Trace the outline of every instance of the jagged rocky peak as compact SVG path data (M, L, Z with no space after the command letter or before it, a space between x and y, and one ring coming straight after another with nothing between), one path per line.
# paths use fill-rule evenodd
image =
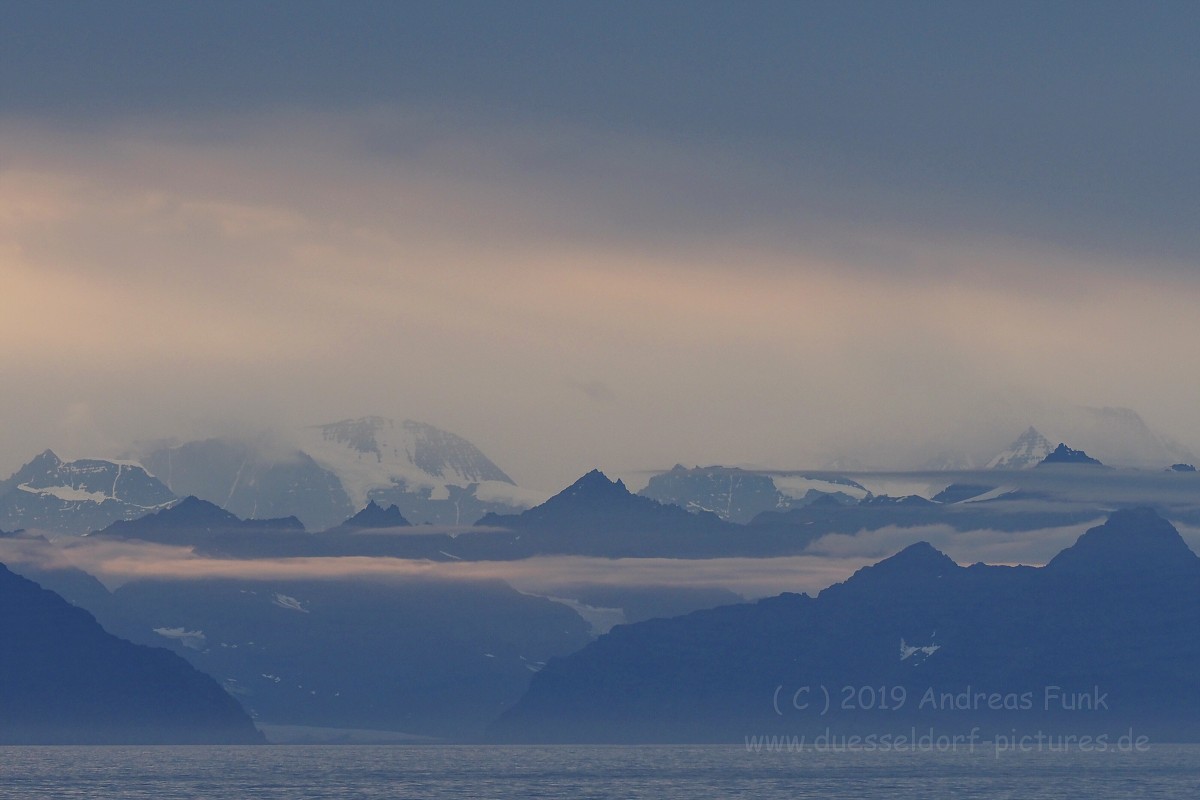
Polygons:
M632 494L621 480L611 481L601 470L593 469L543 503L525 512L532 519L544 520L562 515L573 516L580 514L606 513L618 508L627 509L631 507L658 506L658 502ZM479 522L491 524L504 517L489 513Z
M611 481L600 469L593 469L580 478L553 498L550 501L561 499L596 498L625 496L630 494L622 480Z
M1048 439L1032 426L1031 426L1002 452L996 455L988 464L988 468L995 469L1025 469L1034 467L1053 451L1053 446Z
M1200 563L1200 558L1191 550L1173 525L1151 508L1140 507L1114 511L1104 524L1088 530L1070 547L1058 554L1047 566L1051 569L1091 575L1098 575L1132 571L1140 572L1149 570L1158 574L1182 570L1194 570Z
M1100 461L1087 455L1083 450L1076 450L1068 447L1065 443L1061 443L1040 462L1037 466L1057 465L1075 465L1104 466Z
M411 524L403 515L398 507L394 503L385 508L371 500L363 509L344 522L340 527L344 529L379 529L399 527L407 527Z

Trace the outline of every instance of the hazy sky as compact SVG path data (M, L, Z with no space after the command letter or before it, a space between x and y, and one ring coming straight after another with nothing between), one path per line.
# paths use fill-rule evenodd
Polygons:
M883 467L917 463L943 450L987 451L1053 411L1078 405L1134 407L1152 426L1200 448L1200 148L1200 5L1189 3L520 2L362 3L358 2L0 3L0 474L49 446L65 455L114 454L135 437L193 436L374 414L425 421L469 437L522 484L555 489L595 466L618 472L681 462L807 467L846 457Z

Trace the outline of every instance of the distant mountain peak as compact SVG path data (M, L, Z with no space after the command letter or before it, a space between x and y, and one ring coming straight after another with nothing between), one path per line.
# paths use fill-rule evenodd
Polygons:
M160 446L145 453L143 460L179 496L193 495L216 504L242 518L297 516L319 531L339 524L356 511L336 476L298 448L272 434L263 433L253 437L201 439L170 446Z
M0 527L38 528L56 532L78 535L122 519L132 519L172 503L177 499L169 488L137 463L102 459L82 459L64 461L48 448L37 455L6 480L0 481Z
M906 547L894 555L873 565L862 568L843 584L836 584L822 592L842 593L848 587L870 586L877 583L887 586L899 586L910 587L923 580L935 580L960 569L955 561L926 541L921 541Z
M304 531L304 525L294 516L265 519L243 519L209 501L190 496L167 508L137 519L120 521L90 535L122 539L138 539L190 545L195 534L205 534L217 532L257 532L267 530Z
M597 468L591 470L577 480L572 486L587 486L587 485L620 487L623 490L627 491L623 482L621 479L613 480L609 478L604 472Z
M920 541L906 547L890 558L880 562L878 566L887 565L893 569L902 569L909 573L927 571L940 573L947 569L955 569L959 566L948 556L940 551L927 541Z
M1040 462L1037 466L1061 464L1087 465L1094 466L1103 466L1102 462L1089 456L1082 450L1076 450L1068 447L1065 443L1061 443Z
M590 471L542 504L515 515L487 514L476 523L480 526L504 528L519 534L503 552L530 552L529 547L540 552L610 557L624 555L682 557L682 553L709 552L721 549L722 534L730 534L736 528L710 512L691 513L675 504L665 504L649 497L631 493L622 480L611 480L599 469Z
M545 499L545 494L520 488L470 441L422 422L367 416L324 424L233 438L210 438L171 446L158 444L143 458L178 496L193 495L215 503L243 518L298 516L311 531L336 528L373 500L385 509L394 503L408 522L455 525L473 522L489 511L505 512L527 508Z
M1148 506L1114 511L1102 525L1089 529L1070 547L1058 554L1046 567L1052 569L1094 575L1116 572L1140 571L1148 569L1157 572L1172 572L1181 568L1194 569L1198 558L1169 521Z
M241 521L236 515L208 501L189 495L170 507L151 515L160 522L167 524L178 525L183 524L195 526L200 525L226 525Z
M515 485L512 479L473 444L462 437L429 424L412 420L397 421L377 416L369 416L310 427L300 431L299 447L319 464L337 475L355 507L363 507L374 491L391 489L399 485L412 492L424 488L443 493L447 485L465 487L473 483L494 482Z
M343 529L379 529L399 527L408 527L412 524L406 519L396 504L391 504L386 509L371 499L363 509L348 519L339 527Z
M1020 435L1007 449L993 457L987 466L991 469L1025 469L1034 467L1052 452L1053 447L1048 439L1035 428L1031 426Z
M41 466L45 464L49 464L55 466L60 466L63 462L52 449L48 448L33 458L29 463L30 466L34 465Z
M590 500L601 500L609 498L620 498L632 495L621 479L614 481L610 479L600 469L593 469L584 475L558 494L548 500L546 505L556 504L567 501Z

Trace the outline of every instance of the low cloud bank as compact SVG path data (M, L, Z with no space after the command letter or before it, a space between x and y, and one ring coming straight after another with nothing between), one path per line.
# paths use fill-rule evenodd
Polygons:
M829 534L816 541L807 554L786 557L693 559L645 558L608 559L576 556L545 556L513 561L434 561L385 557L308 557L249 559L217 558L198 555L190 548L133 541L61 540L53 544L34 538L0 538L0 561L48 569L78 568L94 576L111 588L140 579L192 580L222 578L255 580L348 579L402 580L406 579L501 580L524 592L547 594L579 585L723 588L751 599L790 591L815 593L918 541L928 541L958 562L1043 565L1099 521L1070 526L1022 532L980 530L961 532L944 525L905 528L891 527L853 535ZM1193 549L1200 549L1200 529L1181 527L1181 533Z

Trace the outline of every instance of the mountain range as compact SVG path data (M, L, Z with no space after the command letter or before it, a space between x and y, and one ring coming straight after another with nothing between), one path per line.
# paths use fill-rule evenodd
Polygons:
M363 729L464 742L485 736L504 741L737 741L742 734L883 733L917 725L952 733L1038 728L1079 734L1125 725L1158 737L1200 738L1196 702L1170 702L1163 685L1195 693L1197 560L1165 519L1134 507L1149 503L1177 522L1200 527L1200 477L1182 461L1150 470L1097 468L1098 460L1029 428L985 469L917 472L771 472L724 466L676 467L652 476L640 493L594 469L547 499L527 491L466 439L422 423L366 417L276 435L144 445L133 460L63 459L46 450L0 484L0 528L28 530L0 536L2 560L46 592L0 575L8 617L0 623L0 673L15 676L10 696L0 686L0 715L12 711L5 741L255 741L250 722L332 732ZM804 569L840 571L836 554L888 552L924 536L987 542L997 553L1028 546L1045 530L1055 542L1071 527L1090 524L1119 509L1045 567L961 567L927 544L914 545L814 597L787 594L750 603L725 588L651 577L710 568L665 561L708 560L719 575L737 560L803 556ZM1078 699L1089 687L1117 709L1101 718L1063 709L949 709L905 698L1038 694L1056 686ZM792 685L854 692L851 704L814 720L777 705ZM185 732L163 720L162 708L189 722ZM39 678L61 682L61 699Z
M467 439L419 421L365 417L240 440L214 439L174 445L149 445L138 458L179 496L193 495L219 505L244 518L296 516L311 530L323 530L337 525L372 500L386 507L395 504L410 522L443 525L469 525L489 511L509 511L527 507L545 498L517 487L510 477Z
M639 494L665 504L677 505L689 511L712 513L724 520L742 524L748 523L760 513L800 508L819 501L831 499L839 503L852 504L871 494L862 485L848 478L824 476L794 475L784 476L772 475L731 467L716 466L688 468L677 464L669 471L653 475Z
M372 501L360 513L325 532L306 532L297 519L243 520L209 502L191 498L133 521L119 521L90 536L101 539L131 539L192 547L201 554L242 558L348 556L475 561L514 560L538 556L584 556L608 558L664 558L769 557L801 554L826 534L856 535L863 531L942 525L958 531L1031 531L1080 524L1103 517L1106 508L1135 505L1149 495L1180 521L1200 520L1196 473L1099 471L1086 464L1066 463L1043 469L1008 472L986 470L963 474L964 480L946 485L930 498L919 495L875 495L837 476L804 479L804 484L859 491L865 495L857 502L845 492L808 490L810 500L785 510L763 511L745 524L732 523L706 511L694 513L629 491L623 482L592 471L540 505L519 514L487 514L475 526L447 531L412 525L394 504L386 509ZM687 484L691 470L673 470L676 486ZM698 486L704 488L717 468L703 468ZM1004 482L982 482L1002 475Z
M1177 520L1199 519L1196 472L1104 470L1068 463L1049 469L937 473L942 490L932 496L871 494L866 485L913 485L911 477L863 475L862 483L828 474L780 475L792 493L806 492L799 506L760 512L744 525L632 493L625 484L594 469L545 502L521 513L485 516L476 527L444 530L411 524L397 506L368 501L363 510L324 532L307 531L297 518L247 519L193 496L81 537L0 536L12 568L93 613L108 630L138 644L165 646L214 677L265 724L385 730L456 739L477 737L504 706L516 704L532 678L556 658L572 657L599 633L628 638L643 622L657 631L662 620L740 601L728 591L631 581L608 585L560 577L552 597L529 597L498 581L419 579L421 562L445 562L431 573L451 574L459 563L557 556L610 559L766 558L824 552L809 547L832 532L851 540L885 528L893 541L909 529L931 526L999 538L1006 531L1035 531L1089 522L1109 508L1134 505L1137 497L1152 497ZM902 627L908 663L941 650L948 631L961 638L984 623L1010 624L1001 618L955 616L962 610L1008 603L1032 619L1029 603L1124 586L1111 573L1093 587L1064 582L1066 574L1105 576L1103 565L1085 558L1083 569L1068 569L1069 555L1046 570L948 566L946 558L919 546L873 574L920 575L930 564L946 569L924 583L954 588L942 606L912 609L912 620L937 621L937 636L919 625ZM870 631L871 611L823 599L840 595L836 586L816 598L761 600L792 615L777 622L738 617L726 627L779 633L830 615L849 629ZM112 591L71 565L75 548L141 564ZM1136 540L1109 561L1131 567L1142 557L1187 564L1182 551L1161 548L1154 537ZM677 486L720 488L721 468L673 469ZM651 726L613 722L632 736L666 740L681 734L665 725L675 710ZM680 652L701 652L715 634L685 628L673 645ZM408 577L383 579L374 572L381 559L415 559ZM189 577L154 576L159 557L185 558ZM719 723L679 722L717 740L733 712L726 702ZM546 735L567 738L600 729L584 713L573 733L548 722ZM880 643L867 637L841 643L838 658ZM845 673L874 681L904 676L865 668ZM722 644L707 659L751 645L739 640ZM496 737L526 738L505 722L496 727ZM818 625L821 644L814 652L841 641ZM1182 598L1190 590L1171 577L1162 583ZM623 661L601 671L619 676L635 669ZM916 586L898 585L896 597L921 596ZM833 663L819 662L819 677L833 679ZM763 659L798 657L795 652L764 651ZM1125 595L1154 580L1149 568ZM649 685L628 687L634 695L660 692ZM846 585L869 588L873 582L857 576ZM542 691L534 685L527 701L535 707ZM1109 524L1129 528L1123 511ZM905 607L901 600L876 598L873 602ZM1117 633L1087 629L1109 642ZM496 574L477 563L468 573ZM636 655L652 667L658 655ZM1137 526L1154 527L1135 514ZM971 662L989 680L997 677Z
M494 740L523 742L738 742L760 734L894 737L918 731L942 735L1073 735L1116 739L1129 730L1156 740L1200 740L1200 561L1169 522L1147 508L1117 511L1044 567L960 566L926 543L915 544L813 597L792 594L616 628L569 657L553 660L535 677L526 695L490 728Z
M67 462L46 450L0 484L0 526L76 535L146 514L188 495L204 499L244 519L296 518L314 532L334 528L372 501L384 508L394 505L412 525L469 526L486 516L508 517L542 503L548 495L517 486L506 472L465 438L421 422L366 417L245 437L140 444L119 460L93 458ZM896 494L891 481L864 483L864 474L768 472L720 466L686 468L678 464L673 469L652 476L639 495L693 512L710 512L728 522L748 524L760 513L786 512L828 499L851 506L873 494ZM1122 463L1121 454L1159 469L1191 460L1189 452L1151 431L1134 412L1122 409L1091 409L1082 428L1083 442L1098 441ZM988 463L991 469L1008 471L1033 467L1053 451L1050 441L1032 426ZM908 492L931 498L947 486L947 482ZM947 457L938 462L941 467L975 462Z
M473 444L454 434L424 423L367 417L285 432L240 438L214 438L184 442L144 443L120 460L94 458L64 461L47 449L0 484L0 526L9 529L35 529L54 534L76 535L101 529L115 521L135 519L190 495L208 501L244 519L297 518L309 530L325 530L338 525L371 502L396 507L412 523L467 527L488 512L509 513L530 507L546 499L543 493L523 489Z

